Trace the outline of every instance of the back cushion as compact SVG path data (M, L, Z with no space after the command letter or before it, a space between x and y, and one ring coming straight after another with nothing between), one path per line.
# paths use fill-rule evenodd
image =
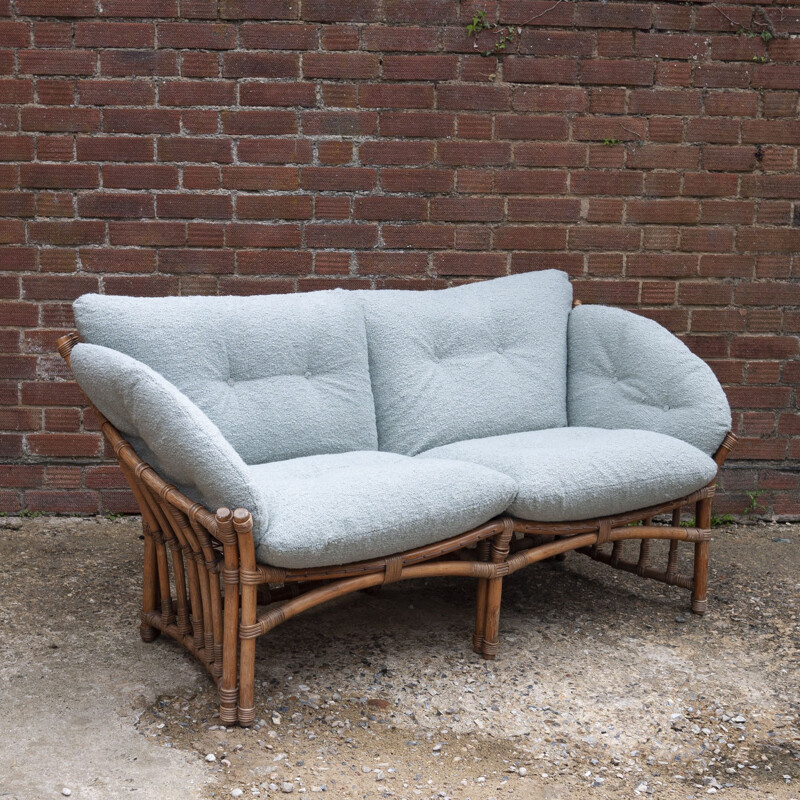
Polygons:
M565 273L551 270L518 275L442 290L421 292L393 290L359 292L364 307L380 449L411 455L456 441L566 425L567 322L571 306L572 290Z
M362 309L349 293L339 290L304 294L239 297L204 297L138 298L116 296L84 295L74 303L76 322L83 341L116 349L150 366L178 388L206 414L246 463L253 464L311 455L377 448L377 436Z

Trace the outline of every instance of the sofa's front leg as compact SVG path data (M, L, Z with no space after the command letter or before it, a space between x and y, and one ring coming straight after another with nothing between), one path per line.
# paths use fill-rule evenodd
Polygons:
M237 537L233 530L232 514L228 508L220 508L216 514L217 531L216 538L223 544L223 554L224 612L222 674L219 683L220 711L220 721L226 725L234 725L238 720L238 635L240 602L239 595L239 553Z
M473 652L480 654L483 652L483 644L485 639L486 605L488 585L488 579L484 578L479 578L477 582L476 601L476 612L475 631L473 635ZM487 538L478 543L477 548L477 555L480 562L485 563L489 561L491 543Z
M257 607L258 577L253 536L252 532L253 522L251 514L246 509L237 509L233 516L233 524L238 538L239 550L239 575L241 591L240 600L241 607L240 636L238 715L238 723L243 726L253 725L255 717L254 690L255 650L256 638L251 633L257 621Z
M692 598L692 612L701 615L707 611L708 556L709 544L707 540L695 542L694 574ZM712 499L708 497L698 501L696 505L695 524L698 529L707 530L711 529L711 505Z
M494 659L499 648L499 623L503 577L499 576L488 580L486 599L486 606L484 628L484 640L482 646L482 654L485 659ZM504 563L508 557L510 541L513 534L513 521L509 518L503 518L504 530L493 538L491 546L491 557L492 563L499 565Z

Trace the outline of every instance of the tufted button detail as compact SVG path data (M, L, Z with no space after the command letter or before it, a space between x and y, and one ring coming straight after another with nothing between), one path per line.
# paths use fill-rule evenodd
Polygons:
M227 384L232 387L233 385L234 387L235 381L232 379L234 378L230 378L228 379L227 380Z
M502 347L498 347L497 349L497 353L502 355L504 353L504 349Z
M668 405L664 405L663 408L664 411L668 411L670 410L670 406Z
M304 376L307 380L308 379L311 377L311 373L310 371L306 371L304 374Z
M618 381L618 379L616 376L612 378L612 382L615 383L619 382Z

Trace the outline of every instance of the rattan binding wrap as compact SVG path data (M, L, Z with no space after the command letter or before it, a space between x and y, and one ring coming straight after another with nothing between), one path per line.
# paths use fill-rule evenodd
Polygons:
M487 658L494 658L499 648L499 621L503 578L530 564L576 550L613 567L691 590L693 611L705 612L712 486L662 505L611 517L570 523L539 523L503 516L453 538L383 558L324 568L284 569L256 562L250 510L220 508L214 513L189 499L145 463L114 426L95 408L103 435L110 444L140 508L144 538L143 590L140 635L148 643L166 632L199 659L219 688L221 723L251 725L255 718L255 639L306 610L340 596L397 581L442 575L469 577L478 581L473 649ZM692 576L677 573L678 541L694 542L695 564ZM668 562L663 571L650 565L650 540L670 539ZM639 558L634 562L622 559L622 543L629 539L640 539ZM73 333L59 339L58 350L67 363L78 336ZM681 507L694 504L697 528L680 526ZM714 457L720 467L736 441L729 433ZM671 525L654 525L652 517L672 512Z

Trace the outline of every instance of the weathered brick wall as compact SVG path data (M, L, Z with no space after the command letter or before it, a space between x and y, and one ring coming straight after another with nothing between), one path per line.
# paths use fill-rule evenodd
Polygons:
M728 390L742 444L726 477L721 510L742 510L747 490L764 489L757 502L783 515L800 514L800 417L796 408L800 368L800 200L798 94L800 87L800 3L602 2L502 0L0 0L0 459L0 508L81 511L131 508L120 474L105 462L97 428L55 352L55 339L72 326L70 301L83 292L158 294L284 292L334 286L430 286L553 266L573 275L577 298L630 307L667 325L712 365ZM512 27L503 53L485 56L508 31L496 28L472 39L465 29L477 9Z

